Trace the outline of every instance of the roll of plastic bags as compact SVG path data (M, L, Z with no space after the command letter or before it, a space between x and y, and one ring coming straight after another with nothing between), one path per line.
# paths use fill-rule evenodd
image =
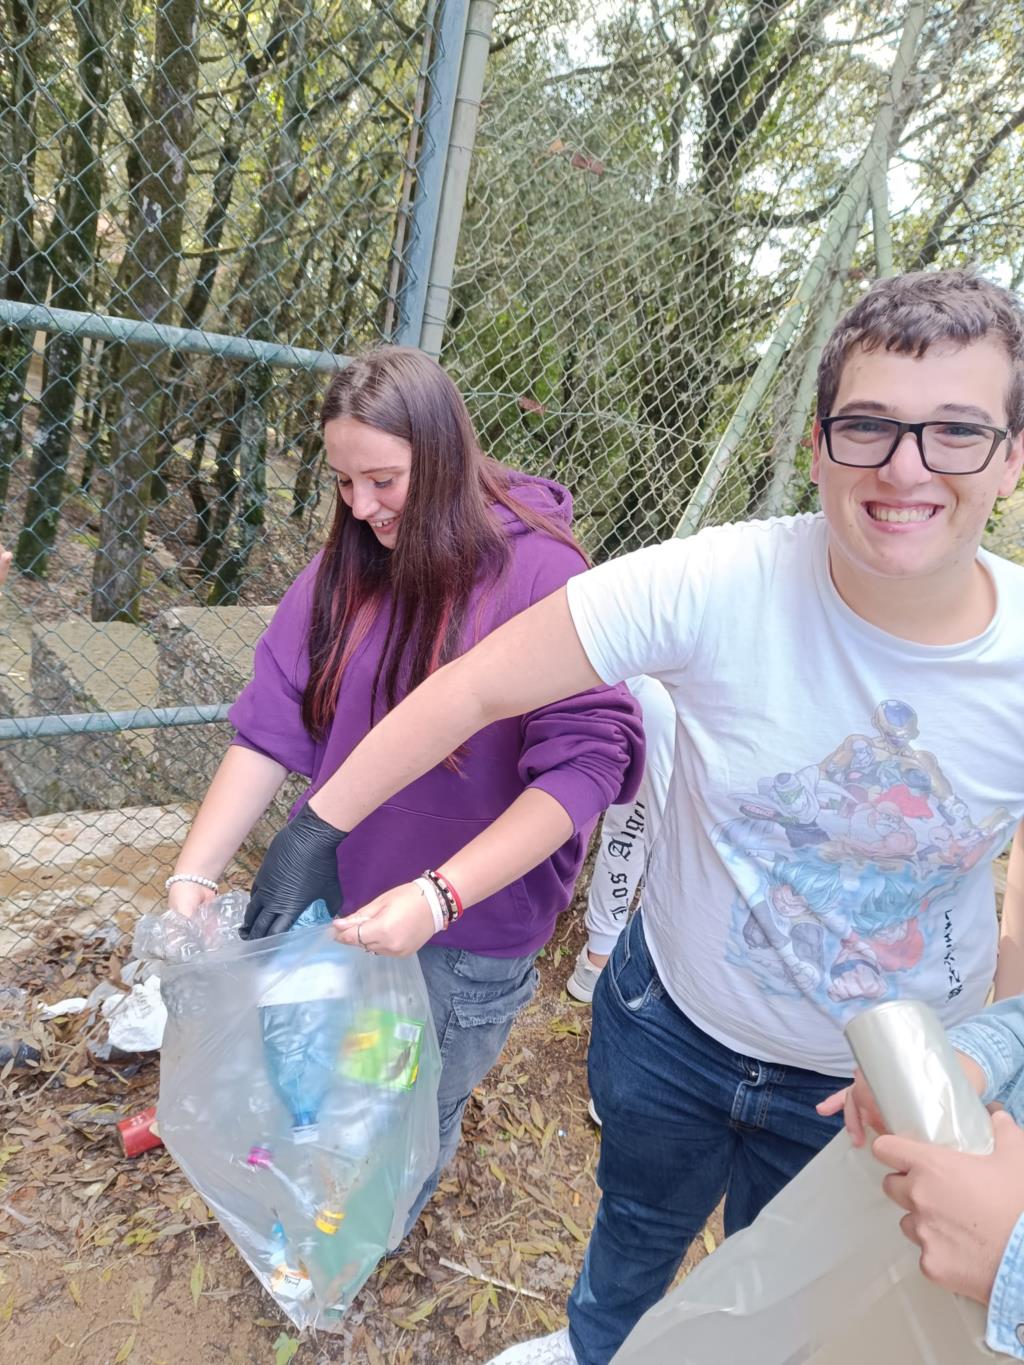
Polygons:
M919 1251L899 1230L902 1212L882 1194L883 1169L865 1149L853 1149L845 1132L836 1137L762 1212L750 1227L732 1236L642 1318L614 1358L614 1365L722 1365L748 1361L766 1365L964 1365L1009 1358L992 1352L984 1343L986 1311L979 1305L946 1292L924 1278L918 1266ZM992 1149L991 1125L987 1112L964 1078L936 1016L926 1005L892 1001L865 1011L848 1026L847 1036L890 1130L980 1154Z
M330 921L322 901L313 904L287 934L246 943L236 936L246 899L236 893L207 903L195 924L171 913L140 923L134 947L139 958L160 959L161 990L168 1014L162 1050L158 1121L161 1138L268 1292L298 1327L333 1328L386 1250L398 1244L414 1198L436 1165L438 1153L437 1085L441 1066L425 986L417 959L376 956L337 943L324 926Z

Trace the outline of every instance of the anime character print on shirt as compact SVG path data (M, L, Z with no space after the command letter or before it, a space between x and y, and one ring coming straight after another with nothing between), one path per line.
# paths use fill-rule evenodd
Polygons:
M901 700L884 700L871 715L871 734L851 734L817 764L760 778L756 791L731 794L737 814L712 830L713 839L740 893L733 906L727 956L730 963L749 970L768 993L805 994L833 1015L866 1002L912 994L915 969L929 956L934 967L937 952L945 964L950 1000L962 989L956 962L955 915L958 888L971 870L997 856L1012 834L1014 820L1002 808L978 824L946 778L935 754L913 745L919 730L915 710Z

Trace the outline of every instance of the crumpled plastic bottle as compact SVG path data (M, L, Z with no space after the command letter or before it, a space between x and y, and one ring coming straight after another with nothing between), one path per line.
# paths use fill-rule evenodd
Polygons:
M133 941L133 956L143 961L185 962L199 953L211 952L238 941L238 930L242 923L249 898L246 892L230 891L205 902L190 917L171 910L158 914L147 914L139 918Z

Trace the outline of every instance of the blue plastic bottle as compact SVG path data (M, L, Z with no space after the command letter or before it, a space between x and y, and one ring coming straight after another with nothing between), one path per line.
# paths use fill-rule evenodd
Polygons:
M261 1000L260 1021L267 1074L291 1118L291 1141L298 1143L317 1141L319 1109L337 1074L339 1054L350 1013L350 970L347 955L335 946L314 953L303 935L291 936L297 930L322 926L331 920L323 900L315 902L302 913L276 954L272 966L273 976Z

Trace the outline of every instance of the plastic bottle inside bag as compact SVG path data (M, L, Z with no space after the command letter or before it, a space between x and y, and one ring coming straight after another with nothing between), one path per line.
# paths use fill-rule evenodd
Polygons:
M268 1260L270 1288L274 1294L287 1301L304 1301L312 1295L313 1287L307 1270L301 1260L292 1253L283 1224L278 1220L271 1228Z
M387 1242L396 1193L390 1172L401 1169L404 1120L418 1071L424 1024L384 1009L365 1007L356 1012L341 1047L335 1081L323 1105L320 1142L309 1153L314 1181L323 1195L311 1227L296 1246L309 1267L321 1300L344 1306L363 1279L366 1264L373 1263ZM390 1145L396 1148L390 1160L384 1155Z
M350 956L333 944L321 943L314 949L300 930L325 924L330 919L324 901L315 902L303 912L266 967L266 983L260 997L259 1017L267 1075L291 1117L291 1140L296 1143L315 1142L319 1135L318 1115L324 1099L337 1076L340 1051L351 1017L350 1001L355 987Z
M282 1309L297 1326L335 1327L383 1253L403 1229L409 1205L437 1160L436 1093L438 1058L423 981L415 963L373 958L336 943L324 927L330 919L323 905L313 906L290 933L268 940L242 941L234 930L245 909L245 896L223 908L229 933L211 923L202 938L170 922L145 944L166 954L162 993L170 1015L162 1062L160 1112L168 1146L193 1184L215 1204L223 1225Z

